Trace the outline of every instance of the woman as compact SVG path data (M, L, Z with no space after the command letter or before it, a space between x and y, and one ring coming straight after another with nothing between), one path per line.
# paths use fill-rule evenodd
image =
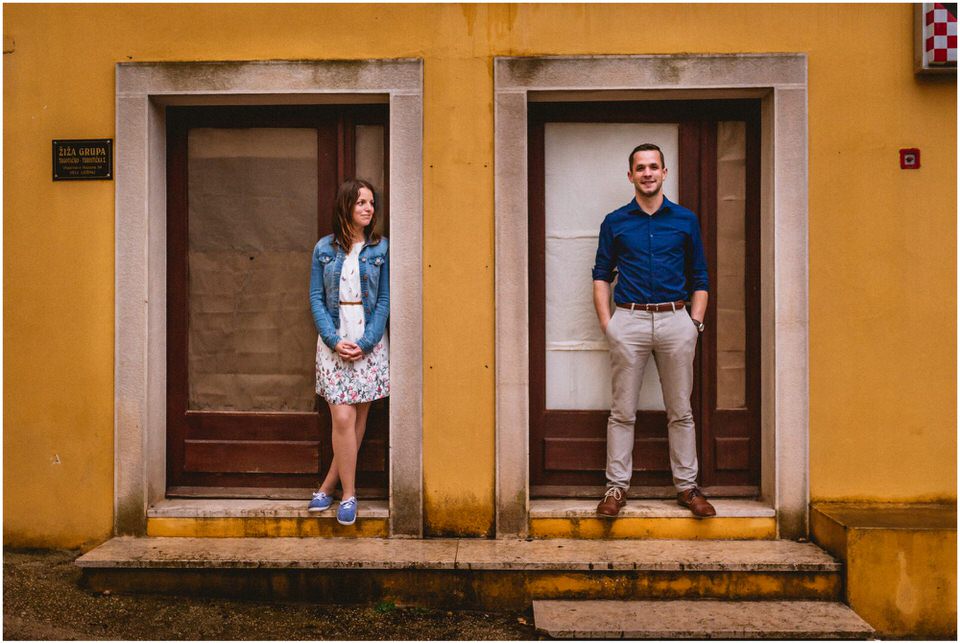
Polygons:
M336 512L339 524L350 525L355 522L357 511L355 480L357 455L364 433L371 402L389 395L389 352L385 327L389 311L388 241L374 231L376 220L373 188L368 182L354 178L339 186L332 222L333 233L321 239L315 247L312 260L310 303L318 334L316 365L316 390L329 404L332 421L333 460L325 478L308 506L308 512L324 511L333 504L332 494L339 478L342 488L342 499Z

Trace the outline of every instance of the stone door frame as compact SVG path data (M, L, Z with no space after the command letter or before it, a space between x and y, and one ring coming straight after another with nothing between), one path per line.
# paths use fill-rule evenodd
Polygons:
M529 414L527 160L527 104L539 100L632 100L760 98L762 106L761 182L761 370L761 497L777 511L778 538L807 536L809 488L808 471L809 396L808 371L808 224L807 55L788 54L666 55L554 57L499 57L494 60L496 311L496 531L498 537L526 536L529 512Z
M422 537L422 245L423 192L422 161L423 68L421 60L185 62L120 63L116 65L115 300L115 438L114 533L145 535L147 508L166 497L166 149L164 109L165 105L375 103L389 103L389 159L391 263L391 386L389 465L390 534L397 537Z

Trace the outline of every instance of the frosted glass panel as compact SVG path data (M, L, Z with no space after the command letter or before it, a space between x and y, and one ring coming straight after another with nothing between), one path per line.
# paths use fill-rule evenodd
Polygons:
M564 350L560 349L548 350L546 354L546 366L549 383L547 401L547 408L553 409L590 410L609 410L611 406L610 373L609 355L605 343L602 349L594 350ZM664 407L661 388L654 360L651 356L645 369L644 380L638 399L638 409L662 410ZM576 405L570 404L570 400L577 401Z
M314 403L314 367L317 336L309 309L310 252L317 239L318 162L316 129L263 128L239 129L191 129L188 136L189 296L188 367L189 409L248 411L311 411Z
M380 125L357 125L356 130L355 161L357 177L369 181L374 187L377 192L382 192L384 184L384 127Z
M383 200L384 178L384 127L380 125L358 125L355 129L355 156L356 176L371 183L380 199ZM378 233L385 234L383 217L378 217L375 228ZM383 205L378 203L378 208Z
M551 409L605 410L610 408L610 369L607 343L597 324L592 301L592 269L595 257L600 224L607 213L627 203L634 195L633 186L627 179L628 155L636 145L646 142L656 143L663 149L668 173L663 192L672 200L678 199L678 124L547 123L545 127L545 170L546 392L546 408ZM638 409L663 410L663 402L655 363L650 359L638 403Z
M741 122L719 122L717 133L717 260L718 269L716 291L717 307L717 408L726 409L744 408L746 387L745 352L746 337L745 318L745 202L746 180L745 124Z

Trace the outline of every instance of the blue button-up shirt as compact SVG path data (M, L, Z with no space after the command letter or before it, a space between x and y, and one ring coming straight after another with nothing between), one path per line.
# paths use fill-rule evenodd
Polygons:
M652 216L643 212L635 199L607 215L601 225L593 279L612 282L619 271L619 278L614 293L615 303L660 303L690 299L692 291L709 291L707 266L696 215L688 209L671 202L664 197L661 207Z

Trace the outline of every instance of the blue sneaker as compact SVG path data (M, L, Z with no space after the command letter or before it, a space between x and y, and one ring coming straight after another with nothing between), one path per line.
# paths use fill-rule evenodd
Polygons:
M328 509L333 503L333 498L321 491L319 491L313 494L313 497L308 506L308 512L319 512Z
M355 523L357 512L357 501L355 497L352 496L340 502L337 512L337 520L340 525L351 525Z

